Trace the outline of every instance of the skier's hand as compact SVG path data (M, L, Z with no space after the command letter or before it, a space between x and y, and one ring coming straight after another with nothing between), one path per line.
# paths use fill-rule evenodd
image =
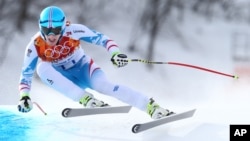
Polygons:
M21 112L25 113L31 111L33 107L33 104L30 98L28 97L30 96L24 95L26 96L22 96L22 98L20 100L17 109L18 107L19 112Z
M114 65L119 68L119 67L123 67L127 65L128 64L128 60L127 55L118 53L116 53L112 55L111 61L113 64Z

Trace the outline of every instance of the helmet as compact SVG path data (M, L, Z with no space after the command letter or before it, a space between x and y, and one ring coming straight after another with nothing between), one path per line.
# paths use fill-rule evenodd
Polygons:
M58 7L54 6L50 6L44 9L43 10L40 15L39 24L40 31L42 27L50 28L61 27L62 31L64 29L66 24L65 15L62 9Z

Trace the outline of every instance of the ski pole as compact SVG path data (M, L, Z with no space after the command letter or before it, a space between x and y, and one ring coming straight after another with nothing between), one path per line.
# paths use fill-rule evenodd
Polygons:
M240 78L236 75L233 75L224 73L209 69L193 65L181 63L175 62L159 62L146 60L140 59L130 59L129 62L139 62L149 64L166 64L175 65L187 67L197 69L204 71L205 71L221 75L234 78L234 79L238 79Z
M41 112L45 115L47 115L47 114L41 107L38 103L34 102L32 103L35 104Z

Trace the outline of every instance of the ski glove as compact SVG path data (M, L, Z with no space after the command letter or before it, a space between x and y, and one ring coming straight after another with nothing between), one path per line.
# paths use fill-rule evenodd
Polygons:
M18 108L19 112L23 112L24 113L31 111L33 107L33 104L30 98L28 97L30 96L23 96L20 100L18 106Z
M118 67L119 69L119 67L123 67L127 65L128 64L128 60L127 55L118 53L117 53L113 55L111 59L111 61L113 64L114 65Z

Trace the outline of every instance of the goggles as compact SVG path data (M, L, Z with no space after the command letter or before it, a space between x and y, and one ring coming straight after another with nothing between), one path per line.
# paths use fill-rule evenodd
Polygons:
M52 34L57 35L61 33L62 28L60 27L54 27L56 28L49 27L51 28L43 27L42 25L41 29L42 33L45 33L43 34L48 35L52 33Z

